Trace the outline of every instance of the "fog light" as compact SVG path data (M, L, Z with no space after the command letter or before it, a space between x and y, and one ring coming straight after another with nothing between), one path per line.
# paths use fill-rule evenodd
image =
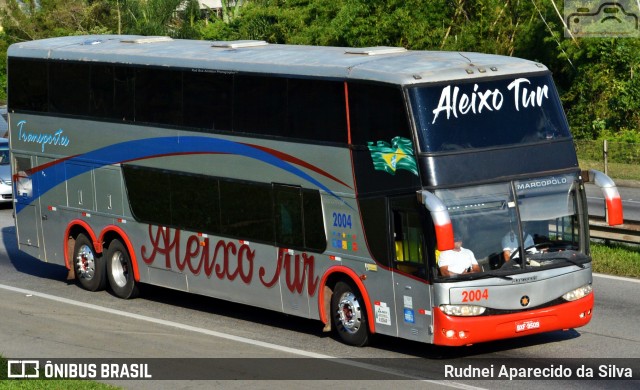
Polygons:
M464 339L466 336L466 335L465 331L460 331L458 334L458 335L460 339Z
M448 330L445 332L445 336L448 338L453 338L455 335L455 331L453 330Z

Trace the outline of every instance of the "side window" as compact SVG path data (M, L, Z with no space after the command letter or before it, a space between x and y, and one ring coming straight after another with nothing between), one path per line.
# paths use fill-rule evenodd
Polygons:
M321 252L326 249L326 240L320 195L318 191L303 189L299 187L274 184L273 189L274 213L276 237L276 245L291 248L301 248Z
M99 118L114 118L114 67L109 65L91 65L91 78L90 111L90 115Z
M221 221L221 233L233 237L239 237L250 240L257 240L265 242L274 242L274 231L272 209L271 189L269 185L226 181L220 180Z
M13 58L9 58L8 63L8 99L8 106L10 110L20 110L42 112L46 112L48 108L47 62L42 61L28 60Z
M304 236L304 248L317 251L322 253L326 248L327 240L324 228L324 223L321 198L319 191L315 190L303 189L302 192L303 210L304 210L303 216Z
M276 241L280 246L287 247L304 247L304 234L302 212L302 195L299 187L286 186L282 185L273 185L274 197L274 210L276 233Z
M133 121L135 118L135 103L134 99L135 95L135 71L133 68L123 67L114 67L114 84L113 113L111 117L118 120L127 121Z
M378 262L386 266L391 266L389 243L389 224L387 216L387 205L386 198L382 197L377 197L373 198L363 198L359 199L359 206L363 223L364 230L366 237L369 249L374 259Z
M182 124L182 72L158 69L140 68L136 70L135 91L135 121L153 123L173 125L178 125Z
M393 227L393 259L394 267L400 271L425 278L427 277L427 248L424 229L424 225L422 219L424 213L420 212L416 203L415 199L404 198L392 201L391 207L392 211Z
M158 225L171 226L171 193L167 190L168 184L168 172L156 169L151 169L133 166L123 165L123 170L127 192L132 212L135 218L140 221Z
M171 217L172 225L184 229L194 230L200 232L220 232L220 214L219 181L215 178L205 176L182 173L174 173L169 176L169 186L171 197Z
M277 134L285 129L286 121L287 79L279 78L255 76L235 76L234 103L233 107L234 125L233 131L258 134Z
M280 135L296 138L347 144L346 105L344 94L344 87L343 82L322 80L296 79L288 79L288 106L287 111L288 117L287 132Z
M326 240L321 200L319 191L286 185L243 182L206 176L131 165L123 165L125 184L130 206L135 219L140 222L214 234L220 234L240 239L252 240L288 248L323 252L326 248Z
M184 105L183 116L185 125L206 130L226 130L231 131L232 127L232 109L233 75L227 74L207 73L187 72L183 74L183 87Z
M49 68L50 75L49 94L49 112L73 115L88 115L90 103L90 72L91 68L87 64L81 63L51 62Z
M350 115L353 144L366 146L368 142L384 141L389 143L397 135L411 140L410 130L402 91L399 87L358 83L348 83Z

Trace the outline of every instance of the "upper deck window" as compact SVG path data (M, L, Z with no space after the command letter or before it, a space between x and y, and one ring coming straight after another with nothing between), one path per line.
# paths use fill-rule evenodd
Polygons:
M547 74L542 76L530 75L519 75L504 79L458 83L454 82L432 86L413 87L409 91L413 113L416 121L421 152L440 152L470 149L498 147L520 144L532 143L561 138L570 138L569 130L551 76Z

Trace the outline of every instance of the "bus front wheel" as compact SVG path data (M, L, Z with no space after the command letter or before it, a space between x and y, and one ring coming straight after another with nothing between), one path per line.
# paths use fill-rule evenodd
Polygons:
M334 289L331 301L332 318L337 332L341 339L347 344L357 346L363 346L368 343L369 335L367 323L366 312L363 300L357 289L352 287L349 283L341 281L336 284Z
M135 298L138 294L138 288L135 281L133 271L131 259L127 250L121 241L115 239L109 245L106 256L107 262L107 273L110 287L114 294L119 297L125 299Z
M104 261L102 257L97 255L90 239L85 234L81 233L75 239L73 258L73 265L75 269L75 274L78 281L83 288L90 291L96 291L103 290L106 286Z

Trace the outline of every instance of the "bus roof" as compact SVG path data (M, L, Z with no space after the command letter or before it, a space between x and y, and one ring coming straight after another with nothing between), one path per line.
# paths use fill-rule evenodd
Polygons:
M413 51L392 47L353 48L270 44L261 41L227 41L219 42L173 39L166 37L153 37L114 35L91 35L53 38L14 44L9 49L8 56L76 61L88 61L168 67L174 67L221 71L261 73L367 80L404 85L453 80L460 80L546 71L546 66L535 62L512 57L468 52Z

